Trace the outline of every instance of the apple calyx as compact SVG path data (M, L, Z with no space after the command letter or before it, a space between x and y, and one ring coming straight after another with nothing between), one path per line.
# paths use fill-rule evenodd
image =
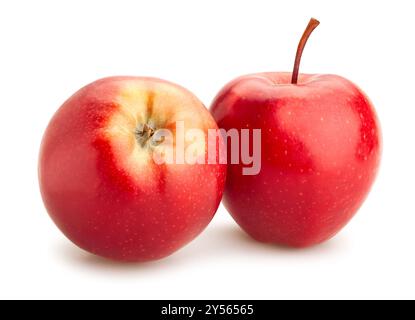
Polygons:
M162 137L158 139L152 139L153 137L157 130L150 125L148 124L141 124L139 125L138 125L135 131L135 135L136 139L140 146L144 148L149 140L150 140L151 138L153 143L157 144L161 143L165 139L160 139L164 137Z
M294 66L293 70L291 83L294 84L298 84L299 69L303 52L305 46L310 36L320 23L317 19L313 18L311 18L309 23L306 28L302 36L298 45Z

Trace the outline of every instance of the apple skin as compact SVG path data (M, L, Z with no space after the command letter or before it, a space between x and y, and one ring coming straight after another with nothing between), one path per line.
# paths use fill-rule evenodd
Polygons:
M169 164L159 165L149 158L149 150L140 148L135 135L136 123L149 118L160 127L172 128L175 120L184 121L186 128L217 129L217 125L209 112L196 97L184 88L159 79L131 77L113 77L97 81L83 88L64 103L54 116L45 133L40 150L39 173L40 189L47 211L60 230L79 247L99 256L122 261L146 261L158 259L168 256L196 237L211 221L220 203L225 183L226 165L180 164Z
M255 176L242 175L243 164L235 165L229 163L224 198L225 206L241 228L258 241L296 247L308 247L330 239L344 227L354 215L366 198L377 174L381 156L381 135L379 123L373 106L365 94L350 81L335 75L300 75L298 85L291 84L291 73L259 73L238 78L224 87L216 97L211 107L211 111L220 128L261 129L261 172Z

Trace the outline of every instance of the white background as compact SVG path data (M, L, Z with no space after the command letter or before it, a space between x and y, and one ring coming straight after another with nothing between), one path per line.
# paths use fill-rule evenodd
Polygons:
M0 298L177 298L257 299L298 298L415 298L415 169L414 82L415 62L413 1L222 1L124 1L120 0L106 1L27 1L0 1ZM199 238L170 258L154 263L126 265L109 262L92 256L73 246L54 226L43 207L37 184L37 155L42 134L51 116L68 97L82 86L101 77L113 75L150 75L176 82L190 89L207 105L226 82L242 74L264 71L291 71L298 40L312 15L323 23L312 36L305 51L302 72L340 74L359 84L368 94L377 108L384 132L384 156L380 174L369 198L355 218L336 238L320 246L304 250L288 250L256 243L243 234L229 217L225 209L221 207L213 222Z

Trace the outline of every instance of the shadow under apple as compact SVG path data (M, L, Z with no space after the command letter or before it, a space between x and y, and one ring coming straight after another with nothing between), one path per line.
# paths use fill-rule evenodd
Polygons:
M204 262L210 262L214 259L222 263L228 259L237 259L243 261L243 259L252 259L260 264L265 260L279 261L287 259L298 259L302 261L305 259L316 260L331 256L347 249L349 243L346 237L341 234L322 244L313 247L301 249L282 246L258 242L249 236L233 223L220 223L214 220L212 224L195 240L183 249L169 257L156 261L141 263L124 263L110 260L93 255L78 248L68 241L61 241L56 247L55 254L65 261L79 266L111 272L123 273L127 272L142 273L156 273L167 270L180 268L192 264L193 261Z

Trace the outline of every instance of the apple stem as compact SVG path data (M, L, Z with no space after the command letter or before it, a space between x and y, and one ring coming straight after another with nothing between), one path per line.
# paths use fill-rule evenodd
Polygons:
M304 48L310 36L320 23L319 21L313 18L312 17L302 36L299 43L297 50L294 66L293 70L291 83L293 84L297 84L298 82L299 70L302 56Z

